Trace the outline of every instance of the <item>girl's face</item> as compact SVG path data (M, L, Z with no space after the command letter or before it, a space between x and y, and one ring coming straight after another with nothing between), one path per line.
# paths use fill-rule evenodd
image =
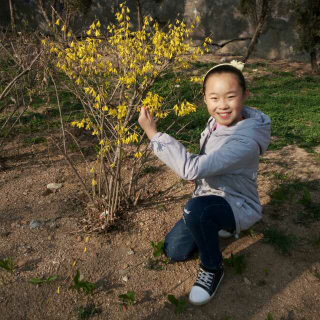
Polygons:
M242 88L240 86L238 81L237 76L231 73L222 73L220 74L214 74L209 77L206 82L206 87L204 95L204 100L207 106L208 111L211 116L216 120L218 124L226 126L231 126L242 120L242 110L244 102L248 96L248 91L243 92Z

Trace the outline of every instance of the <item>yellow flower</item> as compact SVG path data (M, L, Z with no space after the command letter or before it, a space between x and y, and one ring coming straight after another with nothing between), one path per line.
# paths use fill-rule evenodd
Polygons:
M94 179L92 179L92 186L96 186L97 185L97 181Z
M54 23L59 26L60 24L60 19L56 19L58 20Z
M94 173L95 172L94 168L91 168L90 171L90 173Z
M136 152L134 155L135 159L136 157L137 159L142 157L142 153L140 152Z

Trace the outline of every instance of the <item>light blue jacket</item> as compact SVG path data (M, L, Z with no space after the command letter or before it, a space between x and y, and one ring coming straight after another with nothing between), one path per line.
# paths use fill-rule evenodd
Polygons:
M248 228L261 219L262 208L259 201L256 181L259 161L259 157L265 152L270 142L271 124L270 118L260 111L247 107L243 107L242 114L245 119L230 127L223 126L211 133L215 121L211 116L206 127L201 135L199 155L189 153L183 145L167 134L158 132L151 141L151 145L155 154L163 162L183 179L190 180L195 180L195 189L192 197L207 195L217 195L225 198L231 206L235 217L237 233Z

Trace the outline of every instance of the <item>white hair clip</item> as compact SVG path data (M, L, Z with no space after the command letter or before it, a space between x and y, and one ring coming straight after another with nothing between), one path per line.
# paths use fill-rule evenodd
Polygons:
M230 63L230 64L242 72L244 68L244 63L240 61L234 60L233 59Z
M215 66L208 70L204 77L204 80L210 71L211 72L214 69L218 67L227 65L235 67L237 69L242 72L244 68L245 64L244 63L240 61L233 60L229 63L225 63L219 64Z

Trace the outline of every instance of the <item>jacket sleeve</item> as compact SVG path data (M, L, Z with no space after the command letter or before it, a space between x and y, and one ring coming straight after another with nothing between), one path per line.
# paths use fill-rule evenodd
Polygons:
M189 153L184 146L172 137L164 133L157 133L152 140L151 143L152 148L157 157L183 179L188 180L202 179L211 176L227 174L247 166L251 159L259 155L259 146L255 141L249 138L245 140L243 139L231 139L219 149L207 154L201 155L197 155Z

